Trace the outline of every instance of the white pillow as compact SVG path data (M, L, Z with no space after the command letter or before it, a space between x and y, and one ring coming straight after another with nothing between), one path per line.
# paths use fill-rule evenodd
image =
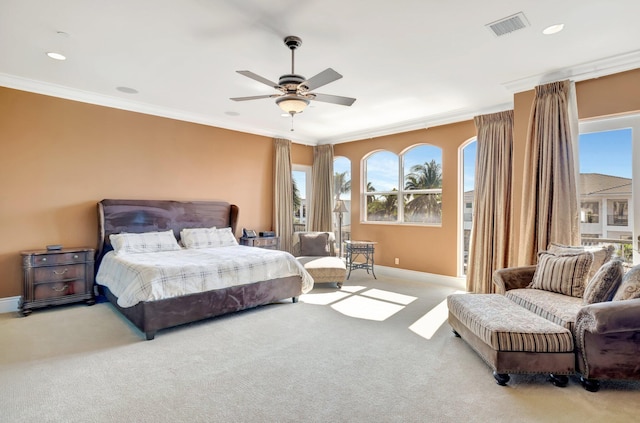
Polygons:
M166 251L173 251L181 249L174 235L172 230L161 232L131 233L110 234L110 240L116 255L143 253Z
M181 239L185 247L189 249L208 248L214 248L239 245L229 226L225 228L201 228L197 230L190 230L185 232L181 232Z

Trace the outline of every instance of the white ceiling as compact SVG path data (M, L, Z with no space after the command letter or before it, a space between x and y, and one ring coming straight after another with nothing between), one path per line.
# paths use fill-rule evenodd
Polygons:
M283 137L305 144L336 143L448 123L512 107L513 94L544 82L569 78L581 80L640 67L640 0L397 0L56 0L0 0L0 85L50 95L274 137ZM320 88L316 92L358 98L351 107L315 102L292 121L295 131L291 132L291 117L284 117L272 98L238 103L228 98L276 93L274 89L239 74L235 70L248 70L277 82L280 75L290 72L290 52L282 41L286 35L299 35L304 43L296 52L296 72L308 78L331 66L345 77ZM531 26L498 38L485 25L522 11ZM541 33L546 26L564 22L565 30L549 37ZM67 61L54 61L44 54L50 50L66 54ZM120 92L115 87L135 88L137 95Z

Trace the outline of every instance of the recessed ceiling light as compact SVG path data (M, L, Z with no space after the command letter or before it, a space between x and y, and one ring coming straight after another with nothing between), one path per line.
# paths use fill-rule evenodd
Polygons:
M556 25L552 25L546 28L541 32L546 35L551 35L559 32L563 30L564 26L564 24L554 24Z
M62 54L54 52L46 52L47 56L53 59L57 60L62 61L66 60L66 56L65 56Z
M133 88L122 86L118 86L120 87L116 87L117 90L124 93L131 94L137 94L138 92L139 91Z

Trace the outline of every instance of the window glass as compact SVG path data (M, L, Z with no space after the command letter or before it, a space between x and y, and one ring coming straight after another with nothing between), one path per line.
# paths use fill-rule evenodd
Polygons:
M582 245L613 245L616 250L616 255L626 261L631 261L633 227L630 218L630 207L632 196L632 128L617 129L582 133L579 138L580 198L580 224Z
M399 222L441 225L442 195L442 152L440 148L429 145L418 145L408 150L400 157L388 151L381 151L371 154L364 162L364 184L363 188L364 206L363 220L373 222Z

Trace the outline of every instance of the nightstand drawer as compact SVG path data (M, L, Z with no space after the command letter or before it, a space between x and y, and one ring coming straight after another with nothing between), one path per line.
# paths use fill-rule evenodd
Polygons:
M258 237L252 238L240 237L240 245L262 248L267 249L275 249L273 250L279 249L279 237Z
M19 309L23 316L29 315L33 309L82 301L90 305L95 304L94 289L94 258L95 250L90 248L67 248L58 250L34 250L21 252L23 267L23 295L20 302Z
M258 247L277 247L278 243L278 239L276 238L256 238L253 242L253 246Z
M68 252L66 253L57 253L34 255L29 256L29 261L32 266L53 266L61 264L83 263L89 260L86 252Z
M71 280L69 281L65 281L49 283L42 283L34 285L34 301L57 298L78 294L84 294L86 291L85 280Z
M71 264L73 265L40 267L34 268L33 283L50 282L73 279L85 279L85 264Z

